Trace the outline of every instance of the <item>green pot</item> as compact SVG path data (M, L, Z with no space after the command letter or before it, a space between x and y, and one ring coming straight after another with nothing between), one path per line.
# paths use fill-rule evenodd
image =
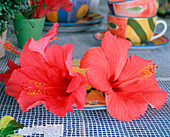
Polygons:
M19 16L18 14L14 20L14 25L15 29L18 42L19 47L22 48L23 48L24 44L27 42L30 37L32 37L36 40L37 40L42 36L43 26L44 28L45 16L44 18L32 19L26 19L21 13Z

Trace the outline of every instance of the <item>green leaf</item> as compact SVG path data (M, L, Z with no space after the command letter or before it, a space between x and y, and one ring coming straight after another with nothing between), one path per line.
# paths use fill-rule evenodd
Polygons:
M5 116L1 119L0 124L0 137L3 136L11 135L15 133L13 131L17 130L24 127L24 125L20 123L17 123L15 119L13 117L9 116Z
M40 4L38 4L38 9L40 9Z
M110 28L115 29L119 27L115 24L111 22L108 23L108 24Z
M143 7L141 6L135 6L137 7L132 7L124 8L128 11L134 13L138 13L143 11Z
M7 128L6 127L9 123L11 120L15 120L13 117L6 115L3 117L2 118L0 121L0 130L5 129L3 128Z
M43 7L44 10L46 7L46 2Z
M14 131L24 127L24 125L20 123L17 123L16 120L11 120L13 121L10 121L8 125L6 127L2 132L5 133L10 133Z

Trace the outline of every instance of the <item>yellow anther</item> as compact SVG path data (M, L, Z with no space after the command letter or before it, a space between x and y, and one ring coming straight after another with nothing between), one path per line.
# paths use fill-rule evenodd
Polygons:
M43 84L40 82L34 80L30 80L29 83L25 82L22 84L24 84L23 88L24 86L24 92L26 92L26 94L31 95L40 95L44 94L45 95L46 94L45 90L46 91L45 87L46 89L45 85L47 85L45 83Z
M144 68L143 68L139 70L138 75L140 77L143 79L146 79L152 76L154 72L155 73L157 72L154 70L157 70L155 69L159 67L155 67L155 64L152 65L145 66Z

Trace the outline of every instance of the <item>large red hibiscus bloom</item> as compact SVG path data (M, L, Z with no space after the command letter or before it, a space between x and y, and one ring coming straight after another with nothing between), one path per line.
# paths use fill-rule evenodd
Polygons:
M8 95L12 96L16 99L19 104L22 111L26 111L38 105L43 104L46 109L59 116L64 116L68 112L73 112L73 105L76 105L77 110L83 109L85 101L86 89L85 90L86 82L86 78L82 74L74 72L72 69L72 64L71 62L72 58L73 44L68 44L61 46L54 44L48 47L49 42L53 39L56 33L56 28L57 24L54 24L50 31L43 37L40 40L36 41L31 37L24 46L23 50L20 57L20 64L21 68L14 70L11 75L6 85L5 91Z
M72 9L72 2L71 4L70 0L39 0L34 2L34 0L31 0L31 2L33 5L33 12L34 10L36 11L34 15L33 13L34 18L39 18L44 17L52 11L57 11L61 8L65 10L66 12L70 12ZM46 5L44 8L44 4ZM37 6L40 5L42 6Z
M87 50L82 58L80 63L80 67L87 68L86 75L88 81L90 85L98 90L106 92L105 93L107 109L111 116L119 120L128 121L139 118L141 114L144 115L149 103L156 108L160 109L167 99L168 93L163 91L162 89L158 87L158 84L154 75L156 69L155 64L151 61L146 60L137 56L132 55L128 58L128 50L132 44L128 41L114 36L108 31L104 36L101 43L101 47L94 47Z

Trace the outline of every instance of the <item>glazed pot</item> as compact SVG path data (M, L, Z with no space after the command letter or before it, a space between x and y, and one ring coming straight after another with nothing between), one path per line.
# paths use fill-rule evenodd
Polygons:
M18 14L14 20L14 25L15 29L18 42L19 47L22 48L23 48L24 45L30 37L32 37L36 40L37 40L42 36L43 26L44 28L45 16L44 18L32 19L26 19L21 13L19 16Z

